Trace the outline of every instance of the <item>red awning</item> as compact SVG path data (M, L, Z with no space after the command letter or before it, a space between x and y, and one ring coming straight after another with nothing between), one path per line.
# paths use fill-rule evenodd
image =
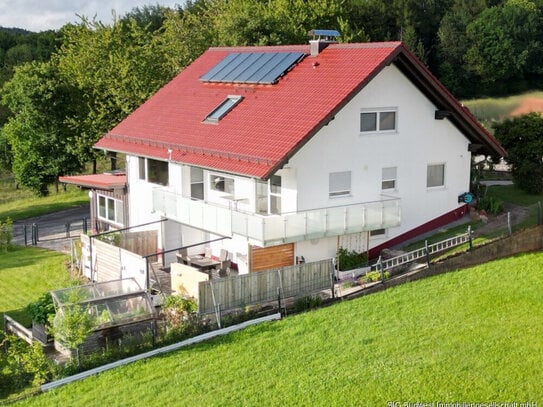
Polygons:
M127 178L126 174L93 174L91 175L63 176L59 177L59 181L63 183L77 185L86 188L106 190L113 190L125 188L127 183Z

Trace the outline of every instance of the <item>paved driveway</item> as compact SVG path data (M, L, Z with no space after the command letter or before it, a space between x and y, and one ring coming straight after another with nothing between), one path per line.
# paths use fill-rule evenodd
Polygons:
M89 204L84 205L57 212L26 219L14 222L14 231L13 244L25 245L25 237L24 232L26 224L26 242L28 246L32 245L32 225L37 225L38 235L38 239L37 246L67 253L70 253L71 244L71 240L78 237L83 230L83 219L87 217L87 222L90 215ZM69 223L69 228L66 227Z

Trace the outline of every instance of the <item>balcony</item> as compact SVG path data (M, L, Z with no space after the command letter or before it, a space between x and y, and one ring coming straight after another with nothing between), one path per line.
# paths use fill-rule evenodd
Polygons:
M153 207L154 211L171 220L216 234L225 236L240 235L248 238L254 244L264 247L280 244L360 232L397 226L401 223L400 199L386 199L379 201L289 213L278 215L262 215L238 211L230 208L191 199L161 188L155 188L153 192Z

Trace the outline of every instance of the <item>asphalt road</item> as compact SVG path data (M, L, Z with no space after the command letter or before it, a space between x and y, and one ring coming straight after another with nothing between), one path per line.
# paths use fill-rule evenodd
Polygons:
M71 240L77 238L83 230L84 224L84 218L89 219L90 215L89 203L84 205L57 212L17 221L13 223L14 234L13 239L13 244L25 245L25 225L26 227L26 245L32 246L32 241L33 225L37 226L38 237L37 246L66 253L70 253L71 245Z

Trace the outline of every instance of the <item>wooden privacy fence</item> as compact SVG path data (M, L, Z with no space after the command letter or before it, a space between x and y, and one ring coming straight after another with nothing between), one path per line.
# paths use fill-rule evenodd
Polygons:
M302 264L264 271L200 282L198 289L199 313L203 314L217 312L217 310L226 311L248 305L264 304L276 301L280 298L302 297L330 288L333 296L333 286L334 268L332 259L322 261Z

